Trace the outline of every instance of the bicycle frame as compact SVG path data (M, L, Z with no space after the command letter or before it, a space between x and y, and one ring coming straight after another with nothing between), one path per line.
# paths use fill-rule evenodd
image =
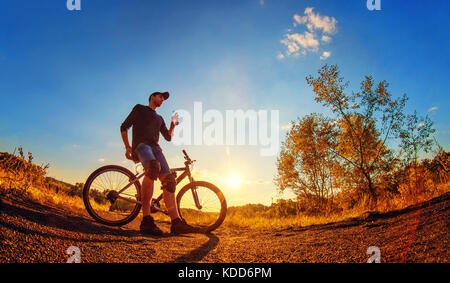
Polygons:
M194 180L191 174L189 165L194 161L189 160L184 163L186 167L182 167L170 169L171 173L176 175L176 171L184 171L181 175L176 178L176 184L178 185L184 178L188 177L191 184ZM142 205L141 201L131 199L126 197L120 196L121 193L136 182L138 182L146 173L140 173L142 174L137 173L134 179L132 180L115 195L116 198L124 200L130 202ZM154 208L162 212L167 214L167 212L163 210L158 207L154 207L154 202L158 203L163 197L162 192L157 198L152 200L151 204L152 208ZM202 208L199 201L198 196L196 192L195 185L192 190L193 198L198 209Z

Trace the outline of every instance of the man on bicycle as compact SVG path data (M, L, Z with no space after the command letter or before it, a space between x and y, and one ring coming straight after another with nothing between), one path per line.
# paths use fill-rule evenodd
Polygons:
M168 130L162 117L156 113L156 108L160 107L169 97L169 92L154 92L149 97L149 106L137 104L122 124L120 128L122 137L126 150L125 157L136 162L141 162L144 168L145 174L142 184L142 205L143 219L140 226L141 233L152 235L162 235L163 233L156 225L151 215L151 203L154 187L154 180L160 179L163 192L163 196L171 221L171 233L175 234L179 234L200 232L200 230L187 224L180 218L176 207L175 198L175 193L176 183L175 176L171 173L167 162L161 148L158 143L160 132L167 141L171 141L171 139L175 125L172 121ZM130 146L128 136L128 129L132 126L132 146Z

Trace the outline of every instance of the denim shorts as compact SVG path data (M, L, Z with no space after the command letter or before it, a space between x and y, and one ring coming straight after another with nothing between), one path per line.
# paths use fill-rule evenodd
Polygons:
M141 143L136 147L135 152L138 157L144 168L148 168L150 160L158 160L160 164L161 168L160 174L159 176L167 174L170 174L170 169L161 148L157 146L152 146L142 143Z

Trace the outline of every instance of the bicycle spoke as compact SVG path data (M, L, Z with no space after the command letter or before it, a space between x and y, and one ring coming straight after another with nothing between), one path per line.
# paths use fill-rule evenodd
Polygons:
M109 169L94 175L90 181L89 187L86 198L91 215L99 221L109 224L120 224L131 217L135 217L139 211L140 206L133 202L118 198L118 192L129 184L129 180L132 179L132 172L125 173L121 170L127 170L117 166L113 169ZM136 200L136 198L139 194L137 185L136 183L128 186L120 195L130 199ZM115 191L117 194L110 194Z
M192 190L185 191L181 198L179 205L180 213L185 220L190 224L191 224L203 227L210 227L214 225L219 219L221 215L222 208L222 204L220 199L216 192L207 187L197 186L195 192L196 192L199 203L201 207L200 209L196 206Z

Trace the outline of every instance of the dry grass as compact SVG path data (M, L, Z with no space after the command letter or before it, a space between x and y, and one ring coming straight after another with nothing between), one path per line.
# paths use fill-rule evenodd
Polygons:
M280 229L292 227L297 227L322 224L337 222L351 218L357 217L367 211L363 208L357 208L338 214L323 216L293 215L289 216L267 217L267 216L255 214L254 216L246 217L239 213L228 214L223 225L230 227L242 227L256 229ZM62 193L56 193L55 191L32 186L27 189L27 198L42 204L51 203L69 210L85 209L82 198L78 196L72 196ZM385 212L396 209L401 209L413 204L412 201L400 197L393 200L388 204L380 205L377 211L381 212ZM161 213L157 213L152 216L158 221L170 221L169 217ZM449 191L449 184L441 184L436 194L441 194ZM96 205L95 209L109 211L109 205L93 204ZM426 199L421 197L420 201L425 201L434 197L430 195Z
M244 218L239 215L235 215L227 216L224 222L224 225L234 227L243 227L257 229L280 229L292 227L300 227L312 225L324 224L328 223L341 221L349 218L356 217L361 214L357 212L353 212L343 215L321 216L311 216L299 215L282 217L278 217L268 218L263 216L259 216Z
M45 189L41 188L31 187L27 190L28 192L28 197L32 200L41 204L50 203L68 209L86 209L82 198L78 196L72 196L62 193L58 193L52 190ZM95 210L100 210L109 211L109 205L105 204L103 205L92 202L91 205L93 205Z
M352 218L358 217L368 212L367 208L362 205L360 205L347 210L337 213L326 215L319 215L315 216L298 214L300 215L277 216L273 217L256 212L252 215L247 212L243 214L238 211L234 213L228 214L224 222L224 225L239 227L243 227L259 229L281 229L285 228L324 224L341 221ZM375 210L375 212L385 213L390 211L403 209L409 206L421 203L442 195L450 191L450 183L448 182L443 184L429 185L428 188L434 188L431 190L425 190L418 194L408 194L404 192L392 198L387 198L379 201Z
M14 195L34 201L42 204L51 203L68 210L84 210L85 206L80 194L81 188L71 187L44 179L44 171L38 166L29 164L21 158L8 155L8 159L3 159L3 165L8 165L6 168L0 167L0 195ZM266 207L262 210L257 210L240 207L229 210L223 225L231 227L241 227L259 229L277 229L330 223L360 216L367 210L364 206L355 206L350 209L345 209L338 213L313 216L299 213L295 216L295 211L284 215L276 214L276 207ZM418 193L413 185L403 184L400 188L400 193L394 197L384 199L379 201L376 210L380 213L404 208L410 205L426 201L450 191L449 182L434 184L427 175ZM109 204L98 204L93 202L94 209L106 211L110 208ZM161 213L155 213L154 218L159 221L170 221L169 217ZM28 172L20 172L16 175L9 164L15 164L19 171L34 170L32 174ZM21 179L13 179L20 175ZM345 208L345 202L340 205ZM160 203L164 208L164 201Z

